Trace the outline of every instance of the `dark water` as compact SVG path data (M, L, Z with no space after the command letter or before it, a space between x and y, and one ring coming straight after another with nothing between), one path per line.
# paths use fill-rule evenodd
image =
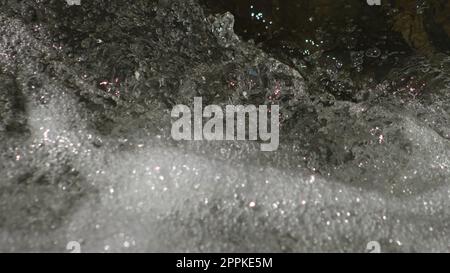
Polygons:
M448 1L382 1L382 6L370 6L364 1L355 0L337 1L322 0L318 1L235 0L231 1L222 1L202 0L210 13L231 12L236 18L235 31L244 39L253 41L261 47L289 64L302 68L303 75L308 74L308 68L313 69L332 64L349 72L353 79L364 77L379 80L383 79L388 71L405 63L409 58L417 53L426 56L450 50L450 22L447 16L450 5Z
M381 1L382 5L378 6L371 6L364 1L355 0L335 1L324 0L314 1L306 0L302 1L252 0L213 1L209 0L201 0L211 13L230 11L236 18L236 32L246 38L261 42L270 44L282 41L291 41L300 46L306 46L306 40L312 40L320 44L320 48L326 50L341 48L352 49L362 48L376 44L393 49L397 46L403 46L412 41L400 41L402 37L401 28L395 26L400 17L408 15L419 17L431 43L443 50L449 50L448 37L449 20L447 16L449 3L445 0L413 1L398 0L390 1ZM405 28L415 20L406 20L404 26Z

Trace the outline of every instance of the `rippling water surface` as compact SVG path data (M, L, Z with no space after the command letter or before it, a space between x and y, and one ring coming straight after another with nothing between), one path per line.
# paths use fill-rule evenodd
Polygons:
M153 251L364 252L369 241L378 241L385 252L431 251L448 253L450 242L450 132L449 99L450 77L448 1L392 1L379 7L368 6L365 1L249 1L196 1L128 1L81 0L81 6L71 6L60 0L20 1L0 1L0 135L0 251L64 251L68 242L79 241L83 252ZM193 96L203 96L205 104L279 104L281 108L280 149L272 153L261 153L257 142L174 142L170 135L170 109L179 103L191 105Z

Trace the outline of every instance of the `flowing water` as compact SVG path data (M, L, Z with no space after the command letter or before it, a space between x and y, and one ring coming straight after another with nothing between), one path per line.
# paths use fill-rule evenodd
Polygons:
M391 5L370 6L364 1L253 1L249 0L219 1L118 1L94 0L71 6L62 0L22 1L0 0L0 182L0 250L8 252L25 251L65 251L68 241L80 242L82 251L109 252L182 251L365 252L368 241L378 241L385 252L431 251L444 252L450 251L450 118L449 114L450 62L448 43L450 24L445 14L450 6L447 1L393 1ZM202 96L205 104L279 104L281 108L280 148L274 153L262 153L257 142L174 142L170 135L170 110L178 103L192 105L193 96Z

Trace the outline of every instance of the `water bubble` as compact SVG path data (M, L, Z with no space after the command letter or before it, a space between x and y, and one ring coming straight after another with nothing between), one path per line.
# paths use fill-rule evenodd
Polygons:
M381 54L382 54L380 49L376 47L374 47L369 49L368 49L365 54L368 57L373 58L377 58L381 56Z

